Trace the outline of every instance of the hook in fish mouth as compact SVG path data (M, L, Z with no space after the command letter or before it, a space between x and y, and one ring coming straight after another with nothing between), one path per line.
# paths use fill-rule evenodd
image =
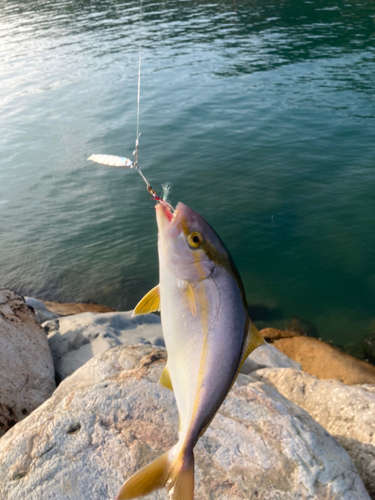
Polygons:
M185 210L186 206L180 202L177 205L175 209L168 203L163 200L157 200L159 201L155 207L156 211L156 216L159 232L169 237L174 238L178 237L183 230L183 233L187 222L185 219Z
M159 199L155 207L156 213L157 223L160 230L164 230L169 229L172 224L172 221L176 218L177 210L173 210L173 207L168 203L161 199Z

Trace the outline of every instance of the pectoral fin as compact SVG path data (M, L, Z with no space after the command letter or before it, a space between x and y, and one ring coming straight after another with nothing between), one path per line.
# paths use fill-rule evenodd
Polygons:
M136 306L133 312L133 316L144 314L148 314L148 313L160 311L160 296L159 285L157 285L144 296L141 300Z
M173 388L169 372L167 366L165 366L160 377L159 382L162 386L172 391L173 391Z
M249 327L246 339L244 345L243 352L238 372L240 371L245 361L252 351L258 347L267 343L265 341L254 324L250 321Z

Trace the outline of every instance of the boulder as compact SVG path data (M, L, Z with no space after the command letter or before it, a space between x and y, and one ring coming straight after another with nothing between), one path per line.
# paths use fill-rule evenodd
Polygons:
M27 305L22 297L12 291L2 288L0 292L0 436L17 422L23 419L49 397L55 389L55 383L53 363L45 332L39 325L33 312Z
M160 317L154 314L132 317L132 311L124 312L105 313L99 314L87 313L61 318L57 320L47 322L43 324L47 334L54 361L57 379L62 380L68 376L94 356L110 348L120 345L128 345L140 343L164 346L164 342ZM288 367L300 369L300 365L272 346L268 345L259 348L253 352L244 364L241 371L247 374L257 369L267 367Z
M24 298L27 305L33 308L38 323L43 323L47 321L55 319L59 317L58 315L47 309L47 308L44 303L34 298L29 297L25 296Z
M60 317L68 316L73 315L80 314L85 312L102 313L110 312L114 312L115 310L107 306L95 304L83 303L61 303L46 301L41 301L46 307L50 311L57 314Z
M165 363L166 354L162 348L145 345L115 347L95 357L62 382L51 398L0 439L0 497L9 500L88 500L112 500L125 479L175 444L177 440L178 416L172 392L159 387L157 382ZM251 382L251 376L240 375L239 383L235 386L195 449L195 500L218 499L309 500L370 500L368 495L349 456L326 431L298 406L290 402L267 384L257 381ZM151 500L168 498L165 489L147 496Z
M357 359L322 341L317 339L305 336L296 336L292 338L281 338L274 340L272 345L291 358L299 363L304 371L321 379L335 379L350 385L353 384L375 384L375 367L363 361Z
M256 370L268 367L272 367L293 368L299 370L301 369L301 365L281 352L271 344L267 344L259 347L254 351L252 352L246 360L241 369L241 373L248 374Z
M290 369L263 369L252 375L258 380L269 384L289 400L303 408L321 425L331 434L348 453L355 464L371 498L375 498L375 385L349 386L335 380L320 380L306 373Z
M103 313L99 314L87 312L44 323L44 327L47 333L49 345L53 356L57 379L62 380L71 374L94 356L118 345L125 345L141 343L145 344L164 345L161 326L160 317L154 314L132 317L132 311L126 312Z
M263 328L260 332L260 333L267 342L272 342L281 338L290 338L301 335L300 333L290 330L282 330L274 328Z

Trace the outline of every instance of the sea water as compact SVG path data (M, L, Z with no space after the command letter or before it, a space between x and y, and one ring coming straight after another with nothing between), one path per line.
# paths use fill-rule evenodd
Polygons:
M198 1L189 0L143 1L143 17L140 29L139 1L30 1L12 0L0 3L0 284L39 298L61 301L93 301L124 310L129 309L158 281L157 240L154 204L138 174L96 165L86 160L92 152L132 157L136 131L137 72L140 38L142 43L140 119L140 165L153 187L161 193L161 183L172 182L171 203L184 202L207 219L227 244L243 279L251 309L261 324L287 324L296 316L320 337L350 348L375 328L375 3L369 0L359 2L326 0Z

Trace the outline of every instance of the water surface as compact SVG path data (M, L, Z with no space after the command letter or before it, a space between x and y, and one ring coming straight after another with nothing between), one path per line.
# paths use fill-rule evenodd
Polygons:
M249 303L269 306L269 318L287 322L295 315L316 330L318 335L349 347L374 330L375 268L375 153L375 2L278 0L246 1L213 1L171 0L167 2L143 1L140 165L156 189L166 180L173 183L172 203L181 200L202 214L215 228L229 248L243 278ZM10 0L0 5L0 216L0 284L40 298L62 301L93 301L128 310L158 281L154 205L136 173L108 169L85 161L94 152L131 156L135 141L139 26L139 2L118 1L31 1Z

